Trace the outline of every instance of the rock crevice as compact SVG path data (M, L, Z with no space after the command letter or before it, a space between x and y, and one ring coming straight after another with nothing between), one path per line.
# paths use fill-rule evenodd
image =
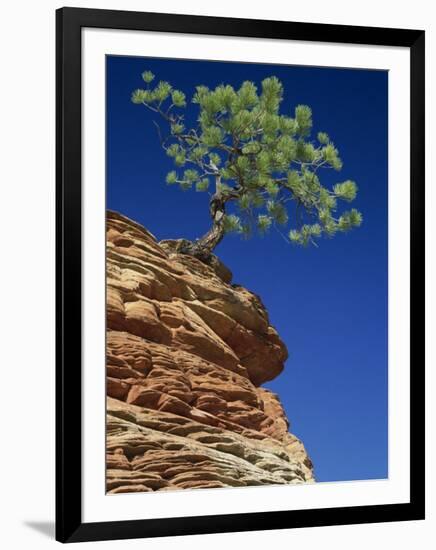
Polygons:
M267 312L259 297L240 286L231 285L231 272L216 258L208 266L195 258L177 253L177 241L158 242L144 227L117 213L108 212L107 219L107 443L107 493L160 491L164 490L313 482L313 467L302 443L289 432L289 423L277 395L259 386L279 375L287 358L286 347L270 324Z

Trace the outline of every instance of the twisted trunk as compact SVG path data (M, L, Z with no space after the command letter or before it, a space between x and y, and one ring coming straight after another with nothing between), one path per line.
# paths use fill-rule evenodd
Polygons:
M238 184L232 189L221 190L221 176L215 165L214 167L216 171L215 178L215 193L211 198L209 204L209 210L212 221L212 226L202 237L192 242L186 241L179 250L179 252L193 256L206 263L210 263L213 258L213 252L216 247L222 240L225 234L225 208L228 201L240 198L241 188Z
M212 226L202 237L191 243L185 245L181 251L183 253L191 255L205 262L209 260L213 251L222 240L225 233L224 229L225 207L225 199L220 192L216 192L210 200L209 209L212 221Z

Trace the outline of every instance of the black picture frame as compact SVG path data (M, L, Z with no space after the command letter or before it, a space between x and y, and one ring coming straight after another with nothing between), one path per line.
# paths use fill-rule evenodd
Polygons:
M70 542L244 531L302 527L398 521L424 519L424 231L424 110L424 61L425 31L385 28L380 28L164 14L72 8L61 8L56 12L56 82L57 140L56 161L57 199L56 322L56 364L56 540ZM280 39L405 47L410 49L411 62L410 97L411 147L410 152L411 170L410 174L411 196L410 214L411 226L411 328L410 385L411 412L410 425L410 499L409 503L223 515L86 523L82 522L81 416L80 411L82 348L81 344L82 294L81 279L82 265L81 118L81 31L84 27Z

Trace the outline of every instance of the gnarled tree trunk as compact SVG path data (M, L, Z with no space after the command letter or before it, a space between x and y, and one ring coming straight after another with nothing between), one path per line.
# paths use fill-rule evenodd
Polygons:
M180 251L180 252L191 255L203 261L207 262L216 246L220 243L224 236L225 200L221 193L216 192L210 200L209 209L212 221L212 227L200 238L195 241L184 246Z

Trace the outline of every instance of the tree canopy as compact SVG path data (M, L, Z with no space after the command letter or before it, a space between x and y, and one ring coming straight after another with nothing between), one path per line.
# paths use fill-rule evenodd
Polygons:
M209 208L212 224L208 233L193 243L187 252L199 256L208 256L227 232L235 232L248 236L255 230L263 234L275 226L290 242L300 245L314 244L322 235L331 237L340 232L348 231L362 223L362 214L354 208L338 213L340 201L351 202L356 198L357 186L353 180L340 181L330 188L321 183L321 172L325 169L342 170L342 162L337 149L327 133L318 131L316 138L312 136L312 111L308 105L297 105L292 114L281 113L283 98L283 85L274 75L263 80L259 90L253 82L246 81L237 89L223 83L214 89L199 84L189 103L184 92L176 89L168 82L162 80L156 83L153 72L146 71L141 75L146 87L134 90L131 97L133 103L143 106L160 117L165 125L165 131L155 122L162 147L176 166L166 177L167 184L180 186L182 190L194 189L199 192L210 192ZM186 109L196 109L197 115L196 123L186 128Z

